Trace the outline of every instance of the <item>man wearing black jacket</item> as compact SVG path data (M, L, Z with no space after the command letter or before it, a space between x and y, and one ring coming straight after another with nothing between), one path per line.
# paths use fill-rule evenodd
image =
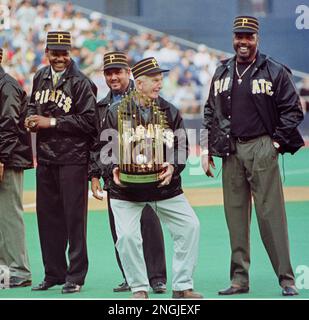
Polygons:
M0 203L0 271L6 271L1 269L4 265L9 271L9 286L12 288L30 286L32 282L29 261L25 241L25 232L24 228L22 199L23 191L23 175L24 169L28 169L33 167L30 133L26 132L23 124L27 108L27 98L26 94L17 81L5 72L1 65L3 53L2 47L0 49Z
M143 241L143 248L147 270L148 277L150 285L153 289L154 293L164 293L166 290L166 267L164 241L163 234L160 222L157 216L151 207L146 204L141 217L141 229ZM130 70L126 55L122 52L109 52L104 55L104 74L105 80L110 89L106 97L97 104L97 117L99 132L101 132L107 111L111 104L120 100L125 94L134 89L134 84L130 77ZM99 153L91 152L91 156L89 176L91 179L91 186L94 198L101 200L104 198L98 193L102 192L100 181L101 174L102 174L99 163ZM107 192L107 199L109 219L111 231L114 243L116 244L117 238L113 213L110 204L109 190L111 186L109 177L103 177L104 181L104 188ZM122 265L117 250L115 250L117 262L124 278L124 282L114 289L114 292L122 292L130 290L126 280Z
M96 88L88 78L80 72L74 62L70 57L71 37L69 32L57 31L48 33L47 38L46 54L51 66L44 67L37 72L33 81L33 87L25 126L30 130L37 132L37 211L39 231L45 274L44 281L32 289L36 291L46 290L55 285L64 284L62 293L70 293L79 292L84 282L88 268L88 262L86 240L86 231L88 192L88 164L90 147L95 139L95 120ZM68 256L69 264L66 259L66 248L69 243Z
M230 236L231 252L232 250L230 273L231 286L224 290L219 291L219 295L229 295L249 292L250 241L251 199L253 195L261 236L282 290L284 296L298 295L290 259L287 225L282 186L278 162L278 154L288 152L294 154L304 143L297 129L303 117L298 96L292 78L292 74L288 68L257 51L259 22L256 18L248 16L235 17L233 43L236 54L233 58L223 61L216 71L212 81L210 93L204 112L204 127L208 132L208 141L202 145L202 164L207 176L214 177L210 167L214 167L212 156L223 157L223 189L225 214Z
M154 116L152 112L152 105L149 101L157 104L162 115L166 120L166 130L170 133L168 141L165 145L166 155L164 159L164 167L159 176L160 181L158 185L151 184L137 187L133 185L125 187L120 182L119 160L116 154L110 155L106 152L102 152L101 157L105 172L111 181L110 196L110 202L115 221L117 237L116 247L118 251L126 278L133 294L133 298L148 299L149 282L142 247L142 239L140 229L140 220L143 209L147 203L155 210L162 222L166 223L174 241L173 270L172 286L173 290L173 298L202 298L200 294L193 291L193 272L198 258L199 228L199 221L192 208L183 194L180 173L184 169L188 152L187 140L182 118L176 108L158 95L162 86L163 74L166 70L162 70L155 59L151 57L142 60L134 65L132 69L137 92L146 98L136 105L136 115L129 108L126 112L127 126L129 121L134 129L138 122L140 128L152 117L158 117L158 113ZM111 105L107 113L103 129L112 134L118 129L118 103ZM114 150L118 150L118 139L113 139L109 145Z

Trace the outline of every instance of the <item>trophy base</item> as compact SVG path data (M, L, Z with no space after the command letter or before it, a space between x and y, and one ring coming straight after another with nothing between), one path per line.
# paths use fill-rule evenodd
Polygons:
M159 176L161 172L154 173L148 174L135 174L120 172L120 181L125 185L129 185L140 186L152 184L158 184L160 181Z

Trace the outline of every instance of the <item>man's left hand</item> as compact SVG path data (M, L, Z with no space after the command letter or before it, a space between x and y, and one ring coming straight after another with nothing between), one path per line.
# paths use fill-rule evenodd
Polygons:
M158 185L159 188L165 186L169 185L171 181L174 171L174 166L166 162L164 163L163 164L163 168L166 168L160 175L159 177L162 182Z

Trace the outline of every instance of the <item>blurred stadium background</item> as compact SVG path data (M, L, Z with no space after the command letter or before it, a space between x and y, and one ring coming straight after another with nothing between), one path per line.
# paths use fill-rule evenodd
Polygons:
M162 95L177 106L183 115L187 128L199 129L202 121L203 106L207 98L211 79L219 60L232 55L231 27L234 16L241 14L250 14L259 17L261 25L260 39L260 50L293 69L296 85L302 97L302 106L305 116L301 131L308 145L309 137L309 30L297 28L296 20L301 15L295 11L300 4L298 0L167 0L77 0L73 1L17 0L0 0L0 46L5 49L3 67L20 82L28 94L30 94L34 72L47 63L44 53L46 33L50 30L61 29L71 31L74 45L72 56L83 72L95 82L99 89L98 100L104 97L108 91L103 78L102 65L104 52L123 49L128 55L131 64L145 57L155 56L162 67L172 70L165 76ZM206 298L216 298L216 291L228 284L229 252L229 242L223 214L220 175L214 180L206 179L201 170L196 152L198 148L198 135L192 134L190 138L192 154L183 177L185 190L201 221L202 227L201 254L196 276L196 289L204 293ZM85 290L77 298L128 298L128 294L113 294L112 289L121 279L116 264L107 218L105 204L90 199L88 233L90 268ZM309 225L309 165L308 161L309 149L305 148L295 156L285 156L284 164L285 186L293 266L309 265L307 229ZM256 222L253 217L252 244L252 273L253 293L247 298L281 298L275 278L258 234ZM25 218L30 259L33 271L33 282L38 282L43 278L43 273L36 222L35 210L35 170L28 170L25 175ZM58 290L51 290L46 296L35 294L25 288L0 292L0 298L62 298ZM171 250L170 238L166 233L167 253ZM303 290L300 298L309 298L309 290ZM170 254L167 262L171 266ZM171 296L169 291L163 298ZM171 276L169 267L169 285Z

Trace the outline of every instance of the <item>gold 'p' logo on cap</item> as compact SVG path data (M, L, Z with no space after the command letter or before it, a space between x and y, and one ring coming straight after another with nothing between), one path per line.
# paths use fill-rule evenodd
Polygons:
M128 60L124 52L118 51L112 51L114 52L109 52L104 54L103 60L104 66L104 71L111 68L129 68L128 61Z
M110 63L113 63L113 60L116 59L115 55L111 55L109 57L110 59Z
M156 59L154 57L151 57L143 59L135 64L132 68L132 72L134 79L136 79L143 75L149 75L157 73L167 72L170 70L162 69L160 68L158 63Z
M58 36L58 43L61 43L61 39L62 41L64 39L64 35L62 34L61 34L56 35Z
M236 32L254 33L258 33L259 29L259 23L257 18L249 16L239 16L234 19L233 30L233 32L238 33Z
M156 59L152 59L152 61L151 61L154 66L154 67L158 67L158 63L157 63Z
M244 26L248 23L248 19L247 18L243 18L242 21L242 26Z
M71 48L71 36L69 32L63 31L49 31L47 34L47 39L46 46L48 49L57 50L70 50Z

